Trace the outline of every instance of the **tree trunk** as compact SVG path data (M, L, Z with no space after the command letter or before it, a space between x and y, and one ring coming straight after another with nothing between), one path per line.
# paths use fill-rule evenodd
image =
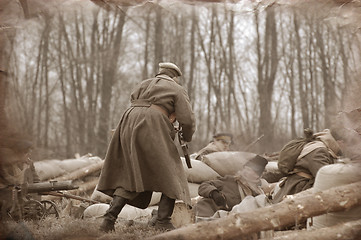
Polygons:
M325 46L325 42L323 38L323 34L322 30L317 24L316 33L316 42L318 49L319 58L321 62L322 75L324 91L324 105L325 109L324 124L326 127L331 125L330 117L331 117L335 114L336 110L335 99L336 99L335 84L332 80L332 77L330 73L330 67L326 60L327 60L327 56L326 52L328 47L330 46Z
M190 52L190 67L189 80L187 86L189 98L190 98L192 103L192 107L194 108L194 101L192 101L192 100L194 93L194 79L195 59L195 30L197 22L196 14L194 9L192 9L191 31L190 44L191 51Z
M301 222L309 217L316 216L329 212L336 212L350 209L361 205L361 182L354 183L329 189L324 191L284 200L277 204L248 212L233 214L221 219L208 222L202 222L197 224L193 224L186 227L155 236L151 239L155 240L166 239L185 239L189 240L196 239L205 239L209 240L214 239L241 239L255 233L267 230L278 229L295 224L295 222Z
M146 19L146 27L145 34L144 57L144 64L142 74L142 79L146 79L149 78L148 71L148 62L149 48L148 50L149 41L150 23L151 23L150 16L150 12L148 12Z
M154 54L153 72L156 73L158 72L158 65L160 61L161 63L163 56L163 29L162 12L162 8L159 6L157 6L156 9L156 14L155 33L154 39L155 43Z
M98 151L102 156L105 152L108 144L109 130L109 124L110 108L112 92L112 88L115 80L117 69L118 58L120 54L120 47L122 39L123 28L125 23L125 17L126 13L121 10L118 14L118 21L117 28L115 32L114 40L107 50L107 53L104 60L105 63L103 67L103 76L101 90L101 105L99 121L98 138Z
M275 11L273 7L267 8L266 17L266 23L264 35L264 48L261 50L261 38L259 22L259 16L257 12L255 16L257 37L256 52L257 50L257 72L258 80L257 87L259 98L259 107L260 111L259 120L259 128L258 135L264 134L265 137L260 141L265 151L270 150L271 144L273 141L273 136L274 132L273 127L273 122L271 110L275 78L279 61L277 49L277 35L275 15Z
M71 136L71 126L70 121L67 104L67 97L65 83L64 78L64 74L62 54L58 54L58 56L59 78L61 87L62 97L64 122L65 136L66 141L65 146L66 144L65 152L65 156L70 159L72 151ZM62 47L61 43L62 39L62 35L60 35L58 39L58 43L59 51L60 53L62 51Z
M309 114L307 101L308 97L308 94L306 90L308 88L304 87L308 84L304 80L304 75L301 52L302 54L302 50L301 41L299 30L299 21L298 21L296 12L294 12L294 16L293 20L295 32L296 39L297 57L297 61L299 80L299 97L301 105L301 109L303 124L303 128L309 128L310 126L308 112Z
M304 240L310 240L308 239L317 240L342 239L361 239L361 220L356 220L358 221L353 221L344 223L329 227L327 227L310 231L305 230L293 232L289 234L281 235L283 236L274 237L273 240L287 240L291 239Z

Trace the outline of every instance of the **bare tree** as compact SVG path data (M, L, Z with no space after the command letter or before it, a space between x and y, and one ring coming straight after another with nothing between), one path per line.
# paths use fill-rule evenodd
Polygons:
M103 66L102 75L103 79L101 87L101 91L100 95L101 99L101 106L99 114L100 114L98 133L98 152L102 151L105 153L108 142L108 137L110 128L109 122L110 108L112 93L112 87L114 83L115 79L118 59L120 54L120 46L122 39L123 29L125 22L125 11L119 11L116 15L117 21L117 25L113 30L112 34L114 34L114 40L107 43L106 50L102 57Z
M259 119L259 135L264 134L265 137L261 140L265 149L270 149L269 143L271 143L273 138L273 121L271 112L272 102L272 97L274 88L274 84L278 66L277 37L277 33L274 7L269 7L266 11L266 19L264 37L264 47L261 46L261 38L259 22L259 14L255 11L255 17L257 37L257 44L256 44L258 60L257 65L257 71L258 81L257 86L259 97L260 114Z

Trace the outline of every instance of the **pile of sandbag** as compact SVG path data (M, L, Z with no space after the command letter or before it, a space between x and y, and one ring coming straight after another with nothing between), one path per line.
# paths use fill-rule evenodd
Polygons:
M77 170L91 165L102 161L102 159L98 157L86 155L79 158L62 160L47 160L39 161L34 163L35 168L41 182L42 181L43 181L56 178L63 175L68 174Z
M152 209L150 208L142 209L134 207L129 205L125 205L122 210L118 216L118 218L129 220L136 220L140 219L144 217L148 217L151 215ZM98 203L100 204L94 204L86 208L83 213L83 217L86 218L99 218L103 216L106 212L108 209L110 205L108 204L102 203Z

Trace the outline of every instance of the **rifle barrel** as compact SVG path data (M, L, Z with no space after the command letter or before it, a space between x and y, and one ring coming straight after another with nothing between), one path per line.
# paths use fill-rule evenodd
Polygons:
M53 191L64 190L71 190L79 188L79 187L72 184L72 181L51 181L49 182L33 183L29 184L25 184L22 188L26 190L27 193L37 193Z

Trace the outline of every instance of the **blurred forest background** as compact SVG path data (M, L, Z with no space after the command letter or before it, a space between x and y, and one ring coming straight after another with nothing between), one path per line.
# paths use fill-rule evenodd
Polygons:
M143 3L125 7L97 1L49 1L41 11L31 11L35 6L29 1L8 1L8 7L15 2L25 11L22 21L7 20L11 29L6 29L7 25L2 25L2 33L11 31L12 41L5 50L11 60L6 63L6 82L0 86L7 89L5 97L5 112L11 126L33 141L36 147L44 150L40 158L70 158L76 153L82 154L91 153L103 158L111 135L111 129L115 128L122 114L130 104L129 97L132 88L142 80L153 76L158 72L158 62L169 61L176 63L183 71L182 84L188 91L197 120L197 129L189 151L194 152L205 146L216 132L231 132L235 135L233 150L241 151L256 139L263 136L251 150L260 153L279 151L285 142L297 136L301 136L304 128L308 127L317 131L332 127L332 117L340 111L347 111L353 108L361 86L361 34L359 26L354 25L353 14L359 14L360 8L338 4L333 1L278 1L240 1L236 3L194 3L179 1L128 1Z

